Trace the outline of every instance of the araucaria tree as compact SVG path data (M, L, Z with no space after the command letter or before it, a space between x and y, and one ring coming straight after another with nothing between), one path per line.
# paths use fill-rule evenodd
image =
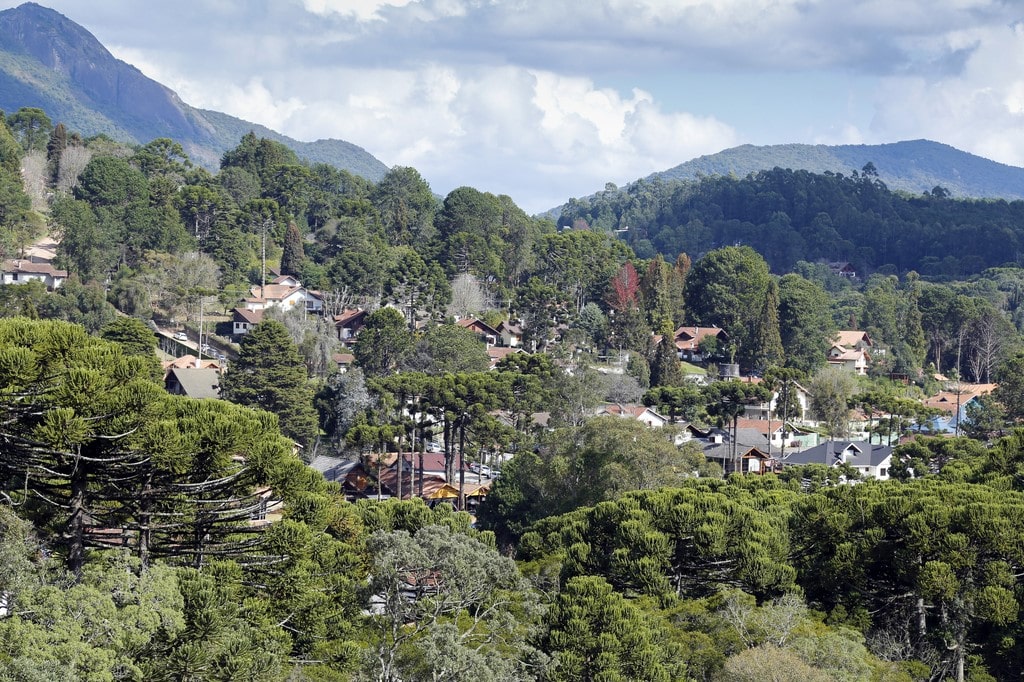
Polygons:
M316 438L318 426L317 415L313 405L314 390L308 380L305 365L283 324L273 320L265 320L243 338L238 358L221 380L221 397L232 402L270 412L278 416L282 432L304 446L308 445Z

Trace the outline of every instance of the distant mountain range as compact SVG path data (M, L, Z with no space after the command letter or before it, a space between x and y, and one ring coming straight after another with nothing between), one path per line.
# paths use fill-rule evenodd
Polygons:
M121 141L143 143L165 136L181 143L193 161L215 170L223 152L236 146L243 135L250 131L286 145L307 161L327 163L375 181L380 179L389 168L362 148L346 141L329 139L304 144L267 128L218 112L194 108L183 102L172 90L145 76L136 68L116 58L87 30L56 11L34 3L28 3L0 12L0 108L10 113L22 107L38 107L47 112L51 119L87 136L102 133Z
M744 145L694 159L649 177L654 178L690 180L711 175L744 177L753 172L775 168L810 171L817 173L831 172L849 175L854 171L860 172L870 161L875 167L879 177L890 189L919 195L941 185L955 197L1024 199L1024 169L999 163L930 140L915 140L877 145L821 145L791 144L764 146Z
M265 127L219 112L199 109L186 104L169 88L145 76L136 68L116 58L87 30L54 10L30 2L0 13L0 108L10 113L22 107L40 107L54 120L85 135L104 134L121 141L143 143L165 136L180 142L194 161L215 170L223 153L237 145L242 135L249 131L282 143L308 161L327 163L376 181L389 169L364 149L346 141L331 139L302 143ZM697 158L647 177L691 180L710 175L746 177L750 173L777 167L848 175L872 162L881 180L892 190L920 194L941 185L956 197L1024 199L1024 169L994 162L936 142L919 140L877 145L843 145L837 146L794 144L763 146L744 145Z

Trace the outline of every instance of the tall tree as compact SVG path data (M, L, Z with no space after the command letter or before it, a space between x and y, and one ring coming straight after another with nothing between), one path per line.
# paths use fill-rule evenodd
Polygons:
M305 446L311 445L317 434L317 415L313 405L313 390L307 378L306 368L284 325L274 320L266 320L255 327L242 339L238 356L221 381L221 397L236 403L268 411L278 416L282 433Z
M669 387L678 386L683 383L683 376L678 356L678 352L671 334L663 334L661 339L655 349L655 353L650 366L650 386L655 387Z
M821 286L794 273L783 275L778 284L779 296L778 326L786 365L809 373L825 363L831 340L834 336L835 325L830 314L828 295Z
M434 237L434 219L437 203L428 184L415 169L408 167L396 166L388 171L372 191L370 198L380 215L388 242L393 245L424 244Z
M406 324L402 313L392 307L383 307L366 316L366 322L358 337L353 350L357 364L363 369L367 376L381 376L394 372L412 349L413 337Z
M687 278L686 297L689 315L696 324L722 327L737 346L737 360L749 368L754 360L758 349L756 335L758 317L764 309L764 302L771 279L767 264L761 256L748 246L728 247L709 252L694 265Z
M305 259L302 236L295 222L290 220L285 235L281 260L281 273L287 275L298 276L302 271L303 263Z
M374 676L383 682L397 682L404 679L460 680L475 676L514 681L533 679L538 670L528 668L529 662L543 662L526 644L531 619L539 615L535 595L520 574L514 562L475 539L434 524L420 529L412 535L406 531L378 532L369 537L371 589L380 601L380 610L368 618L373 640ZM407 597L411 582L417 598Z
M42 109L30 107L23 107L7 117L7 123L12 133L26 152L33 150L44 151L49 140L52 128L52 123L50 119Z
M780 335L779 312L779 302L778 287L773 279L769 283L760 314L757 320L757 328L755 338L755 367L762 372L768 367L782 365L784 353Z
M830 436L836 438L845 436L848 432L850 402L857 390L856 380L851 373L841 368L831 366L822 369L812 377L808 389L812 396L811 409L818 419L824 422Z

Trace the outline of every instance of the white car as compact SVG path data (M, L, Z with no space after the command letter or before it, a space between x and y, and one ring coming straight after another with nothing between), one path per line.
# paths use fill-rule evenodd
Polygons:
M188 339L186 332L180 331L175 333L173 339L181 341L187 341Z
M473 472L486 477L490 478L492 474L490 467L477 463L473 462L468 464L468 468Z

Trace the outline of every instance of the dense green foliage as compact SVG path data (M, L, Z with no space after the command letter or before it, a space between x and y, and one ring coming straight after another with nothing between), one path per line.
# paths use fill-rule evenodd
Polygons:
M928 281L895 260L908 241L848 258L888 269L851 282L808 258L845 256L840 231L861 224L864 244L907 228L907 207L949 216L986 215L981 204L891 196L869 171L852 179L775 171L742 181L719 179L680 189L696 213L729 194L729 211L771 210L771 230L721 214L684 246L703 258L652 250L666 230L620 241L598 220L568 230L526 215L508 198L462 186L438 202L415 169L396 167L377 185L325 165L306 165L279 143L246 134L215 176L194 166L179 144L164 138L134 149L53 128L38 136L29 110L0 153L44 146L53 163L51 221L72 278L54 293L37 283L1 288L0 335L0 566L0 680L79 679L340 680L344 679L755 680L783 668L788 679L1016 679L1024 670L1020 652L1022 468L1020 324L1024 323L1024 277L1016 266L987 269L968 281ZM820 431L845 434L852 406L865 411L869 433L892 440L924 429L935 414L916 399L936 389L933 370L1002 385L959 429L979 439L919 440L898 449L890 482L838 485L855 472L820 465L775 476L727 478L691 443L678 445L678 423L657 430L630 419L592 416L603 399L612 414L641 399L673 422L713 423L737 436L740 416L779 392L772 419L798 414L797 389L807 388ZM320 292L326 312L272 310L243 340L221 383L226 402L169 396L158 383L148 318L194 322L199 311L260 293L265 265L283 268ZM385 452L417 457L437 450L458 508L474 508L467 491L500 467L476 519L447 505L369 500L351 504L292 453L296 442L311 452L359 459L354 479L372 484ZM821 368L838 328L866 330L874 342L870 377ZM714 381L702 388L685 377L680 351L709 368L733 360L762 381ZM365 327L351 344L356 368L336 372L340 338L331 316L365 308ZM493 370L481 336L460 317L482 318L485 336L516 335L531 353L509 351ZM782 229L812 209L816 233ZM723 328L688 348L687 329ZM397 477L394 497L407 496L414 479ZM76 159L81 166L64 187L59 179ZM816 209L841 201L836 217ZM740 469L736 447L725 471Z
M951 200L941 193L907 197L890 191L876 176L868 173L847 175L777 168L754 173L744 178L716 176L693 181L640 180L622 189L606 190L589 199L571 201L564 206L558 224L567 226L581 220L595 229L608 230L629 226L628 243L644 258L660 252L670 259L682 252L700 255L723 244L748 245L763 255L774 272L788 272L800 260L850 261L859 272L889 268L896 273L914 270L929 278L950 279L967 276L1011 262L1023 237L1020 230L1024 202Z

